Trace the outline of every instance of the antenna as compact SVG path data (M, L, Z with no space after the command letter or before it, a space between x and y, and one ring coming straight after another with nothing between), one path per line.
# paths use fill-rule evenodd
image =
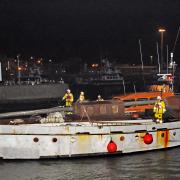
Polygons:
M169 55L168 45L166 46L167 50L167 75L168 73L168 63L169 59L168 61Z
M135 94L136 94L136 87L134 83L133 82L133 86Z
M144 77L144 73L143 69L144 71L144 67L142 55L141 41L139 38L139 45L140 53L141 61L142 67L141 65L142 71L142 75L144 86L145 88L145 81Z
M173 77L171 84L172 82L172 91L174 91L174 80L175 70L177 65L175 61L173 61L173 53L170 54L171 58L169 68L172 69L172 79Z
M158 48L159 50L158 43L159 42L156 43L157 47L157 57L158 65L159 69L158 67L159 71L159 75L160 73L160 69L161 69L160 65L159 56L159 52Z
M123 78L123 83L124 95L126 95L126 89L124 80Z
M172 52L173 53L175 53L175 49L179 35L180 29L180 25L178 29L178 30L175 41L174 46Z
M1 61L0 63L0 81L2 81L2 72L1 65Z
M139 38L139 42L140 54L142 67L142 71L144 68L142 56L142 52L141 45L141 40Z

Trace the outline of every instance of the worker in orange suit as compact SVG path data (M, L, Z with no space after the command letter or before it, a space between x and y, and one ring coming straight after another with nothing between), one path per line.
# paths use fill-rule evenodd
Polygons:
M72 94L70 89L67 89L66 93L65 94L62 99L63 101L64 99L66 103L65 106L67 107L71 107L74 100L73 94Z
M163 123L163 114L165 113L166 109L165 103L162 99L161 96L157 96L157 101L155 103L153 110L155 119L157 123Z

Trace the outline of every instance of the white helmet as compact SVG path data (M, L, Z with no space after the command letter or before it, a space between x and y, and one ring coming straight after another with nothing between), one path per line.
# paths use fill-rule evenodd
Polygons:
M157 100L161 100L161 96L157 96Z
M101 98L101 95L98 95L98 98Z
M84 92L82 91L79 93L82 95L84 95Z
M67 93L70 93L71 92L70 89L67 89Z

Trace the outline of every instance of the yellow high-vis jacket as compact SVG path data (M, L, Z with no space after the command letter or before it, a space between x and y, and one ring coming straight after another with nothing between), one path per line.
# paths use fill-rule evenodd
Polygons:
M165 113L166 109L165 102L161 100L157 100L155 103L153 110L154 113L163 114Z
M71 93L66 93L63 98L64 101L65 99L66 103L67 108L68 106L72 106L72 104L74 100L73 94Z

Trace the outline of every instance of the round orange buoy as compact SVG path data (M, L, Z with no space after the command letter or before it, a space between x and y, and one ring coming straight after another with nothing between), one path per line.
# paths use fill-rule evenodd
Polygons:
M117 150L117 146L115 142L111 140L108 145L107 148L108 152L111 153L115 153Z
M153 142L153 138L152 134L146 133L146 135L144 137L144 143L147 144L151 144Z

